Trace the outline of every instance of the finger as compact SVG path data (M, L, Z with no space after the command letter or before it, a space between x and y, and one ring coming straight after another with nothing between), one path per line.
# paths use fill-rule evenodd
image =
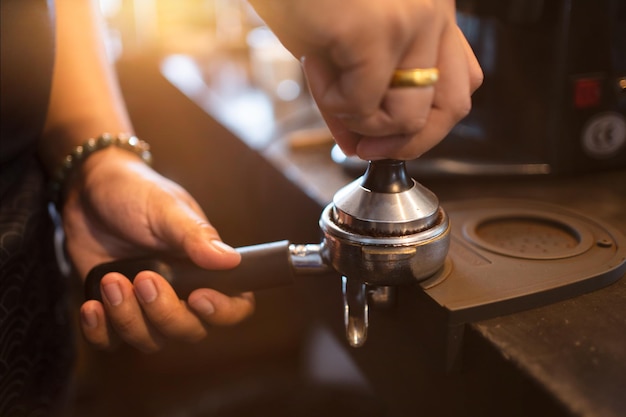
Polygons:
M443 33L437 66L440 70L440 77L436 85L432 108L422 130L414 135L397 135L380 138L365 138L360 141L357 147L357 154L363 159L378 159L383 156L388 158L409 159L417 158L437 144L445 137L456 123L468 114L471 108L471 93L469 69L466 52L455 27L449 27Z
M343 123L345 130L350 132L354 136L358 135L371 137L404 134L415 134L423 128L427 121L434 97L434 87L397 88L392 88L388 90L378 110L366 117L339 118L339 122ZM432 68L434 64L415 66L410 68Z
M422 129L427 121L434 97L435 87L431 86L421 87L389 88L385 96L379 116L379 120L373 119L369 121L374 124L369 128L370 135L378 136L393 135L414 134ZM397 64L397 69L432 68L437 66L437 47L442 30L438 28L427 29L417 37L401 61Z
M441 84L437 86L433 103L434 110L438 110L434 116L442 125L444 135L459 121L469 114L472 105L471 100L473 89L472 82L474 77L472 70L476 59L469 60L466 48L467 42L457 26L450 26L444 31L440 48L438 65L441 69Z
M414 134L422 129L427 121L433 100L435 88L431 86L426 87L419 87L387 88L382 103L377 111L365 118L355 119L345 119L345 123L348 129L367 136L381 136L405 134ZM402 57L391 70L399 69L432 68L437 65L437 48L438 40L441 34L439 29L427 30L415 39ZM387 87L391 78L391 71L387 80Z
M469 75L470 77L470 90L472 94L481 86L484 80L484 75L481 67L476 56L475 55L471 46L464 35L459 27L457 25L457 30L463 46L467 58Z
M342 121L321 109L320 111L336 143L342 150L345 155L350 156L356 155L356 151L357 145L362 136L353 132L346 128Z
M111 326L122 340L140 350L147 352L153 352L159 350L163 344L163 337L146 321L141 308L135 296L132 283L125 277L118 273L109 273L104 276L101 281L101 289L103 304L107 316Z
M391 71L392 51L378 39L367 40L363 37L349 40L344 39L337 45L331 47L330 57L322 57L314 55L305 56L302 61L304 72L306 76L311 94L319 107L335 117L342 118L346 117L355 118L365 117L377 111L386 90Z
M255 306L255 301L252 293L243 293L237 296L230 297L211 289L198 289L191 293L188 299L188 305L207 323L215 325L231 325L240 322L250 316L254 312Z
M396 69L431 68L437 65L437 47L443 26L440 19L426 19L422 18L415 23L420 29L414 35L395 45L398 50L381 56L388 58L385 60L377 59L375 67L379 74L378 82L383 89L383 96L375 96L377 104L371 112L359 114L338 115L339 121L344 124L345 129L355 134L373 137L404 134L414 134L423 128L427 120L434 95L434 87L394 88L388 88L392 73ZM353 75L350 80L354 83L351 88L369 95L368 86L372 84L372 79L366 79L365 74L360 78ZM373 97L354 97L353 99L362 101ZM363 68L367 71L372 72L372 68Z
M428 120L423 130L415 135L398 135L383 137L365 137L360 140L357 149L357 154L361 159L368 160L390 159L409 160L416 159L435 146L447 135L456 122L448 111L436 108L432 108Z
M101 302L94 300L90 300L82 304L80 311L80 321L81 329L86 340L98 349L107 350L112 350L120 344L120 340L114 332L106 319L104 308Z
M180 300L178 296L166 280L159 275L151 271L143 271L136 276L133 283L136 295L146 317L150 323L158 332L166 337L184 341L193 342L200 340L208 334L205 325L184 301Z

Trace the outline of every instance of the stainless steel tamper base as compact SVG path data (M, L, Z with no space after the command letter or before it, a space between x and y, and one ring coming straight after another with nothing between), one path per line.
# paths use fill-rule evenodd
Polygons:
M323 235L322 256L334 269L342 274L342 284L347 340L353 346L361 346L366 341L368 322L368 293L371 288L382 286L395 286L428 279L442 268L449 248L450 225L447 214L439 205L435 195L407 175L404 161L387 160L371 162L365 174L336 193L332 203L323 210L319 223Z

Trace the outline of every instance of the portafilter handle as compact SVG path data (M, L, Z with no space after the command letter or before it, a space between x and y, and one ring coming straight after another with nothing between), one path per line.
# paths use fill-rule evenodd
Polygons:
M180 298L186 298L194 290L200 288L212 288L229 295L278 287L292 284L295 274L320 273L331 270L322 260L320 244L295 245L285 240L280 241L236 248L241 255L241 262L236 268L225 270L208 270L195 265L190 259L163 254L152 256L118 260L101 264L93 268L86 277L85 286L85 295L87 299L101 300L100 281L108 272L119 272L132 281L139 272L146 270L157 272L168 280Z

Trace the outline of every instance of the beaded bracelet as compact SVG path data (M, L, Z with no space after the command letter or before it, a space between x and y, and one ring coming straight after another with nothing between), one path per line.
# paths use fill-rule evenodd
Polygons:
M113 135L105 133L96 138L91 138L81 145L75 147L73 151L65 157L59 168L53 177L50 186L51 201L58 207L63 200L63 193L67 180L78 167L83 162L92 154L100 150L106 149L111 146L115 146L132 152L139 156L148 165L152 165L152 157L149 144L132 135L126 134Z

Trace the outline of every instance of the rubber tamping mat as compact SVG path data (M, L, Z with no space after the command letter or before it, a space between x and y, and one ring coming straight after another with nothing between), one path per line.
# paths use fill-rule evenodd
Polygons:
M466 231L474 243L492 251L500 254L527 259L557 259L577 255L587 250L593 243L588 232L583 228L576 227L566 220L562 221L547 219L537 216L531 216L517 215L485 220Z
M421 284L427 294L449 313L450 324L480 320L555 302L601 288L615 282L626 274L626 238L621 231L588 215L569 210L563 207L530 200L504 199L479 199L442 203L449 216L451 225L451 244L445 267L437 275Z

